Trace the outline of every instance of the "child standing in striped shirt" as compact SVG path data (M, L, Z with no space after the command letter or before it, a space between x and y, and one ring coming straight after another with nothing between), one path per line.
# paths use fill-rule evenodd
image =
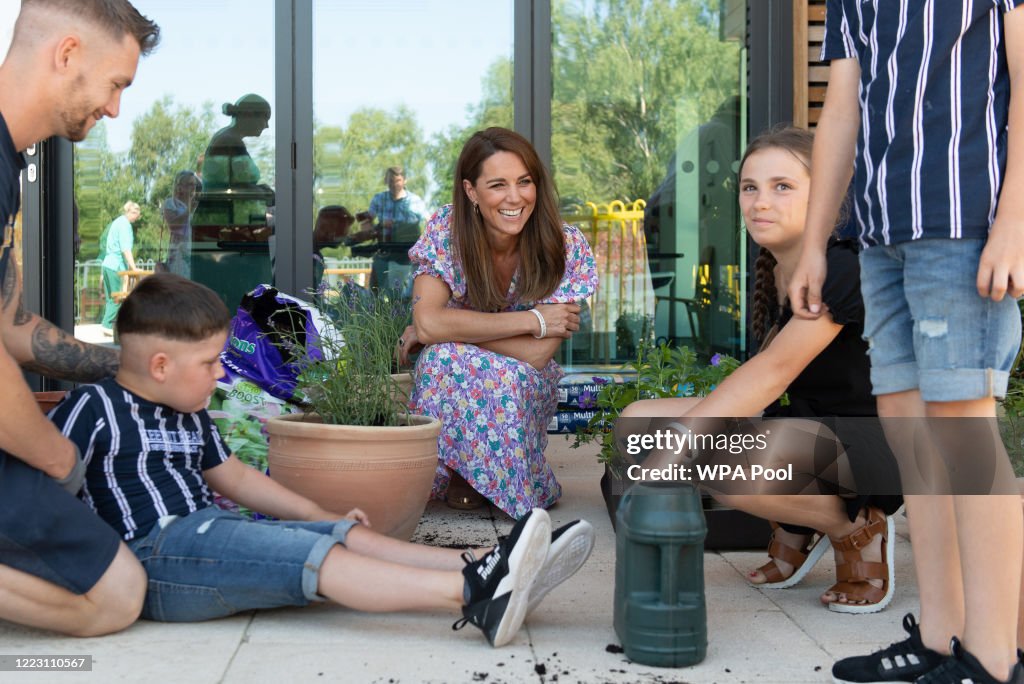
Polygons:
M881 417L995 418L995 399L1004 395L1022 331L1015 299L1024 292L1024 101L1016 91L1024 86L1024 0L828 0L822 60L831 60L830 82L815 141L807 225L800 262L788 289L795 315L812 318L822 315L820 293L825 271L824 247L852 169L856 212L862 245L861 274L873 388ZM906 504L920 592L921 620L903 619L910 637L870 656L843 659L832 668L836 682L918 681L928 683L1024 681L1024 672L1016 657L1017 598L1021 574L1022 524L1020 499L1011 493L1012 473L1000 444L976 468L993 468L996 496L907 495Z

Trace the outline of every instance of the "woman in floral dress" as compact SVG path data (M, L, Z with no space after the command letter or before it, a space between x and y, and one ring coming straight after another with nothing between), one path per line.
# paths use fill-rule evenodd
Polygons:
M435 416L444 423L439 438L439 465L432 496L457 504L472 505L471 491L449 491L449 484L465 482L512 517L519 518L535 507L550 507L560 498L561 488L544 456L547 426L557 407L556 385L563 373L553 359L562 341L579 329L579 303L593 293L598 282L592 252L581 231L560 221L553 182L529 142L515 132L499 127L475 133L465 144L457 164L453 202L436 213L409 254L415 268L413 323L399 342L403 357L423 345L416 367L416 383L409 403L414 412Z

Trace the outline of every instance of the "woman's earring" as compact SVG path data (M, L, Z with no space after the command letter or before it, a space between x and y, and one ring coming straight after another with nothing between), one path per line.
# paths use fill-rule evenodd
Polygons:
M473 202L473 206L476 213L479 215L480 213L479 207L477 202Z

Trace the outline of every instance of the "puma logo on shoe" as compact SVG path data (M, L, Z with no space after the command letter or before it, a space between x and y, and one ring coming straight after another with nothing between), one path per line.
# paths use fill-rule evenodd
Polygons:
M501 559L500 547L496 547L488 556L485 563L480 566L476 569L482 580L486 581Z

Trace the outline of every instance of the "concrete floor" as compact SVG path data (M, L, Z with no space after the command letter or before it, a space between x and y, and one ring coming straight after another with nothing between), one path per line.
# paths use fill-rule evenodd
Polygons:
M486 683L617 682L768 682L781 684L831 681L830 668L836 658L864 653L902 638L901 615L916 608L917 600L904 518L897 516L897 594L892 604L882 613L862 616L831 613L818 604L818 595L833 582L834 566L829 556L797 587L786 590L760 590L747 585L743 573L764 561L764 552L705 553L705 568L709 645L707 658L694 668L662 669L631 663L617 648L619 643L612 626L612 600L614 588L614 535L597 484L603 469L595 459L596 449L570 450L567 438L552 436L548 454L565 491L562 501L550 512L555 525L580 517L588 518L597 530L597 545L586 567L546 599L510 645L493 650L472 625L456 633L449 628L456 615L417 614L365 615L334 606L268 611L197 624L164 624L142 621L120 634L96 639L71 639L0 622L0 655L93 655L92 673L0 673L0 682L181 682L190 684L271 682ZM491 509L460 513L435 502L428 507L415 539L435 544L489 545L512 526L511 519Z

